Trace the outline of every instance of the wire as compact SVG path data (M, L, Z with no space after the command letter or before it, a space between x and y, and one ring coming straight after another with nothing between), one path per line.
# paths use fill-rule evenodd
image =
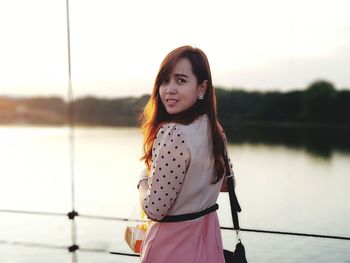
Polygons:
M75 161L74 159L75 153L74 148L75 144L74 127L74 104L73 100L74 100L72 84L71 75L71 64L70 37L70 33L69 10L69 0L66 0L67 25L67 29L68 61L68 95L67 93L68 101L68 111L69 133L69 148L70 164L71 186L71 197L72 211L76 210L75 209L75 180L74 165Z
M71 57L70 34L70 27L69 0L66 0L66 7L67 29L67 45L68 73L68 95L67 93L68 101L68 111L69 133L69 150L70 164L71 186L71 201L72 211L68 213L68 216L71 221L71 235L72 245L68 248L69 252L73 252L75 254L75 251L79 249L79 247L77 244L77 236L76 223L74 219L76 215L78 215L75 211L75 165L74 167L75 162L74 158L75 154L75 148L74 119L74 100L72 84L71 63ZM74 256L76 262L76 257L74 254Z
M63 213L54 212L36 211L32 211L16 210L4 209L0 209L0 213L12 213L17 214L15 213L22 214L27 214L40 215L57 216L67 216L67 214Z
M286 235L301 236L309 237L322 238L332 239L345 240L350 240L350 237L337 236L329 235L311 234L306 233L290 232L279 231L263 230L249 229L241 228L240 231L249 232L263 233L274 234ZM220 229L229 229L223 227ZM233 231L233 228L230 228L230 230L232 229Z
M41 243L35 243L19 241L1 240L0 239L0 244L9 245L19 246L28 247L32 247L48 249L55 249L66 250L67 248L66 246L58 245L53 245ZM107 254L106 253L118 255L127 256L139 257L141 255L137 254L118 252L111 252L103 249L87 248L79 248L80 251L85 252L103 253Z
M42 211L34 211L16 210L4 209L0 209L0 213L9 213L28 214L36 215L55 216L68 216L69 213L48 212ZM122 221L129 222L138 222L142 223L146 222L146 220L134 219L118 217L101 216L95 215L78 214L75 216L79 216L80 218L84 218L102 220Z
M110 252L110 254L120 255L125 256L129 256L140 257L140 255L138 254L125 253L117 252Z
M245 232L251 232L271 234L289 235L298 236L312 237L319 238L333 239L344 240L350 240L350 237L339 236L331 235L325 235L317 234L303 233L293 232L279 231L255 229L244 228L240 228L240 231ZM145 220L117 217L102 216L94 215L90 215L80 214L76 216L83 218L101 220L121 221L128 222L142 222L140 223L146 222ZM57 216L66 216L69 214L61 213L50 212L28 211L14 210L4 209L0 209L0 213L9 213L32 214L36 215ZM225 230L233 230L233 227L220 227L220 229Z
M49 249L67 249L67 247L62 245L56 245L46 244L38 243L34 243L19 241L4 240L0 240L0 244L11 245L16 245L28 247L33 247Z

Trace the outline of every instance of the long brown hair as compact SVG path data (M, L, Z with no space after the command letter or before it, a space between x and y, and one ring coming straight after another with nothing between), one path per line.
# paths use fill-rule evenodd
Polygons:
M144 136L143 149L144 154L141 159L145 161L147 167L150 169L151 165L153 143L160 126L165 122L173 121L186 124L190 123L202 114L207 114L209 120L212 139L212 150L214 158L214 168L213 183L217 183L222 177L225 171L225 145L221 129L217 119L216 102L216 98L212 82L210 67L207 57L201 49L188 46L182 46L171 51L164 59L160 66L159 71L156 77L153 89L151 96L140 117L142 131ZM168 114L160 99L159 90L160 85L169 78L175 65L182 58L187 58L190 62L192 66L192 71L196 77L198 85L207 80L207 88L203 100L199 100L191 107L185 111L175 116Z

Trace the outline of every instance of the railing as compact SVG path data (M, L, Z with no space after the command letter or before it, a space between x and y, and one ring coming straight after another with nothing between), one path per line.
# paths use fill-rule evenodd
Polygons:
M72 227L71 231L72 237L72 244L69 246L55 245L35 243L25 242L20 241L0 240L0 244L16 245L30 247L46 248L55 249L68 249L68 251L74 253L78 250L87 252L108 253L117 255L126 256L139 257L139 254L127 253L120 252L116 251L108 251L103 249L85 248L80 248L78 244L76 244L76 229L74 220L76 216L83 218L89 219L108 220L124 222L145 222L144 220L116 217L103 216L80 214L76 211L72 211L66 214L64 213L47 212L31 211L13 210L5 209L0 209L0 213L6 213L29 214L33 215L54 216L61 216L68 217L69 220L72 220ZM240 231L245 232L251 232L267 234L289 235L294 236L298 236L329 239L345 240L350 241L350 237L341 236L327 235L304 233L290 232L278 231L255 229L241 228ZM223 230L233 230L233 227L219 227Z

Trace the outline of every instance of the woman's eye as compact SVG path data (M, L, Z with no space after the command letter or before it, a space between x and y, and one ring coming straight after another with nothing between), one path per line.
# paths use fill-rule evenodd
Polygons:
M176 81L180 84L186 83L186 80L181 78L180 78Z

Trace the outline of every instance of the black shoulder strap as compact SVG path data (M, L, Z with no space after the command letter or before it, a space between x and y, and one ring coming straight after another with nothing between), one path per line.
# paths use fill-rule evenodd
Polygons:
M225 159L226 167L226 173L227 185L229 194L231 211L232 218L233 222L234 230L238 230L240 229L239 225L238 216L237 212L241 212L241 208L238 202L238 200L235 193L234 186L233 178L234 176L233 169L231 175L231 171L229 163L228 156L226 153L226 161Z

